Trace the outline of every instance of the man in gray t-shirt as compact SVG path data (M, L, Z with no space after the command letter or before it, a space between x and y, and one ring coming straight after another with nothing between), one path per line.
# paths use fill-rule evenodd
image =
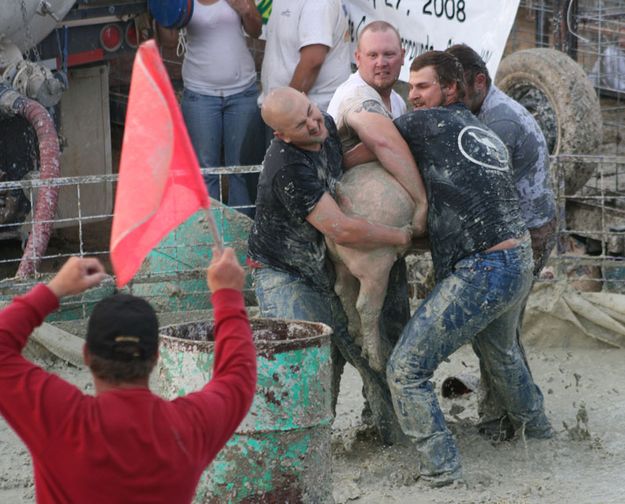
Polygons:
M534 259L534 274L536 278L544 266L555 244L556 234L556 207L549 169L549 152L544 136L538 124L531 114L520 104L500 90L492 83L486 64L472 48L462 43L447 48L447 52L456 57L463 66L466 86L464 102L477 117L501 138L508 150L511 163L512 175L519 199L521 214L530 233ZM508 421L492 392L489 371L482 369L481 390L482 399L478 408L483 432L499 438L511 435L512 431ZM524 310L522 310L517 328L518 345L523 348L520 341L521 325Z
M531 114L520 104L497 88L492 82L485 63L473 49L463 44L458 44L446 49L463 64L466 86L465 105L485 124L499 136L508 149L512 167L512 174L519 198L522 215L531 234L536 276L543 268L555 243L555 227L556 205L549 172L549 152L544 136L538 124Z

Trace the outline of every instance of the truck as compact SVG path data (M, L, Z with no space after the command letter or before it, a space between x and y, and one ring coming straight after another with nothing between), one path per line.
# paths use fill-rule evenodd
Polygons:
M77 194L68 187L41 186L37 189L20 187L23 180L111 174L113 165L111 143L111 120L123 122L123 104L130 74L130 64L138 44L152 35L146 0L13 0L5 3L0 11L0 240L30 235L18 271L18 277L28 277L36 270L37 260L45 251L53 227L76 225ZM80 217L111 214L113 191L110 183L104 186L85 187L80 196Z

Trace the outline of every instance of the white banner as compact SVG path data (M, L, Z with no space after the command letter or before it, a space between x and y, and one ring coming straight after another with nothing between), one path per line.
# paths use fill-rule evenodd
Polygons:
M487 64L490 74L494 78L516 15L520 0L343 0L348 18L353 50L355 50L357 34L369 22L377 20L385 20L397 28L402 38L402 44L406 51L404 65L400 76L401 80L407 81L410 63L414 57L429 50L443 50L456 43L466 43L479 53Z

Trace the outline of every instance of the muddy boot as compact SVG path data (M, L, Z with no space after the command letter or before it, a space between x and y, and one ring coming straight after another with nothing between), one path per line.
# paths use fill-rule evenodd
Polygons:
M483 436L492 441L497 442L509 441L515 436L515 429L507 415L504 415L498 418L482 421L477 424L478 432Z

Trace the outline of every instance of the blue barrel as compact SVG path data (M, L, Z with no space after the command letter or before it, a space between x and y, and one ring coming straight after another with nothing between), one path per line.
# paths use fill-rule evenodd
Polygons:
M156 21L162 26L168 28L182 28L186 26L192 17L193 11L193 0L148 0L148 7L149 11Z
M331 402L330 327L317 323L271 319L250 319L257 351L258 383L252 407L232 438L201 477L194 503L324 503L332 501L331 461ZM213 326L210 320L161 327L160 357L158 377L160 391L163 396L171 398L200 389L211 377L214 358Z

